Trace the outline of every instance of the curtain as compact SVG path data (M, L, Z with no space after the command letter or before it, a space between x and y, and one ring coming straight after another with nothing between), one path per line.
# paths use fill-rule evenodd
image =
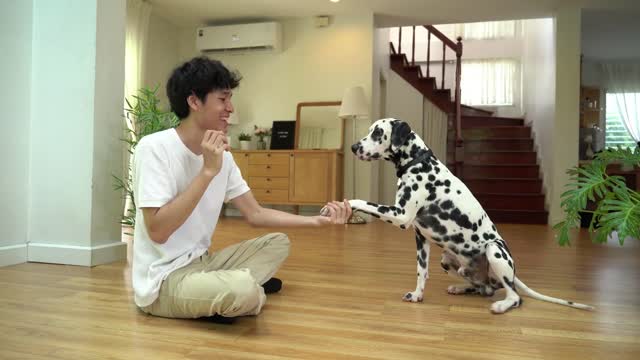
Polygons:
M140 0L127 0L125 47L125 89L124 94L126 99L132 99L132 95L136 95L143 82L143 66L145 59L148 29L151 12L151 5L148 1ZM127 164L124 170L126 180L130 177L131 161L129 151L124 151L124 164ZM135 124L133 120L128 118L123 114L127 126L130 130L134 130ZM124 214L126 215L131 207L131 199L127 198L125 201ZM123 108L127 107L126 101Z
M469 105L513 105L514 84L517 61L505 59L489 60L476 60L462 61L461 93L461 103Z
M503 39L514 38L516 35L516 29L520 22L516 20L512 20L510 21L501 21L483 22L471 23L453 24L439 25L436 27L448 37L453 40L460 36L461 36L463 40L480 40Z
M614 104L606 104L617 109L624 125L628 132L635 142L640 144L640 63L625 62L623 63L603 63L602 65L606 88L609 95L614 98Z

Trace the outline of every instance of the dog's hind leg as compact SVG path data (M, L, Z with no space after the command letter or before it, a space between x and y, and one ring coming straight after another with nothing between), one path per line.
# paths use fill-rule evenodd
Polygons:
M416 289L412 292L406 293L403 297L403 301L415 302L419 302L423 300L423 298L425 283L429 276L428 270L430 243L420 232L416 227L417 264L417 280Z
M491 306L491 311L494 313L503 313L510 309L510 308L517 307L522 303L514 285L515 273L514 263L509 253L501 243L497 242L490 242L486 248L486 256L489 263L490 271L502 284L506 291L506 296L504 300L494 302Z

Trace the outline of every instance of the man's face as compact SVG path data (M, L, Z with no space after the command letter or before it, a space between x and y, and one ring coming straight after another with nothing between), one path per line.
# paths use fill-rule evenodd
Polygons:
M234 110L231 100L233 94L231 90L215 90L207 94L205 101L201 106L199 110L200 125L205 129L222 131L227 133L229 117Z

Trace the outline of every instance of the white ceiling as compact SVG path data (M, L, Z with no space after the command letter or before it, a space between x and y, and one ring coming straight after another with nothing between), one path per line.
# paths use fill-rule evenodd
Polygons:
M578 3L587 7L624 7L629 6L640 7L640 1L636 0L460 0L342 0L338 3L333 3L328 0L147 0L152 3L153 11L176 25L183 27L263 20L270 20L321 15L329 15L371 13L375 14L376 27L386 27L402 25L431 24L533 18L552 16L560 3Z
M585 58L597 60L626 59L640 59L640 11L603 10L584 10L582 14L582 52Z

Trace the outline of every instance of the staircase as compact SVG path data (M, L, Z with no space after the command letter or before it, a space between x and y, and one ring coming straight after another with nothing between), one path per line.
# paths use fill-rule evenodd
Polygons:
M453 101L451 89L444 88L444 83L438 88L435 78L429 76L429 68L426 76L422 76L422 69L415 64L415 58L409 62L405 54L401 53L401 44L399 39L398 53L391 43L391 69L424 95L429 100L449 116L449 120L447 165L458 177L462 179L485 209L493 221L499 223L547 224L548 213L545 209L545 200L536 153L531 135L531 128L525 125L522 118L494 117L491 112L459 104L459 68L456 82L458 89L452 93L458 93ZM429 44L432 33L453 49L457 46L459 56L457 60L459 65L462 51L462 45L459 38L457 45L431 26L425 25L429 32ZM427 65L430 59L427 51Z

